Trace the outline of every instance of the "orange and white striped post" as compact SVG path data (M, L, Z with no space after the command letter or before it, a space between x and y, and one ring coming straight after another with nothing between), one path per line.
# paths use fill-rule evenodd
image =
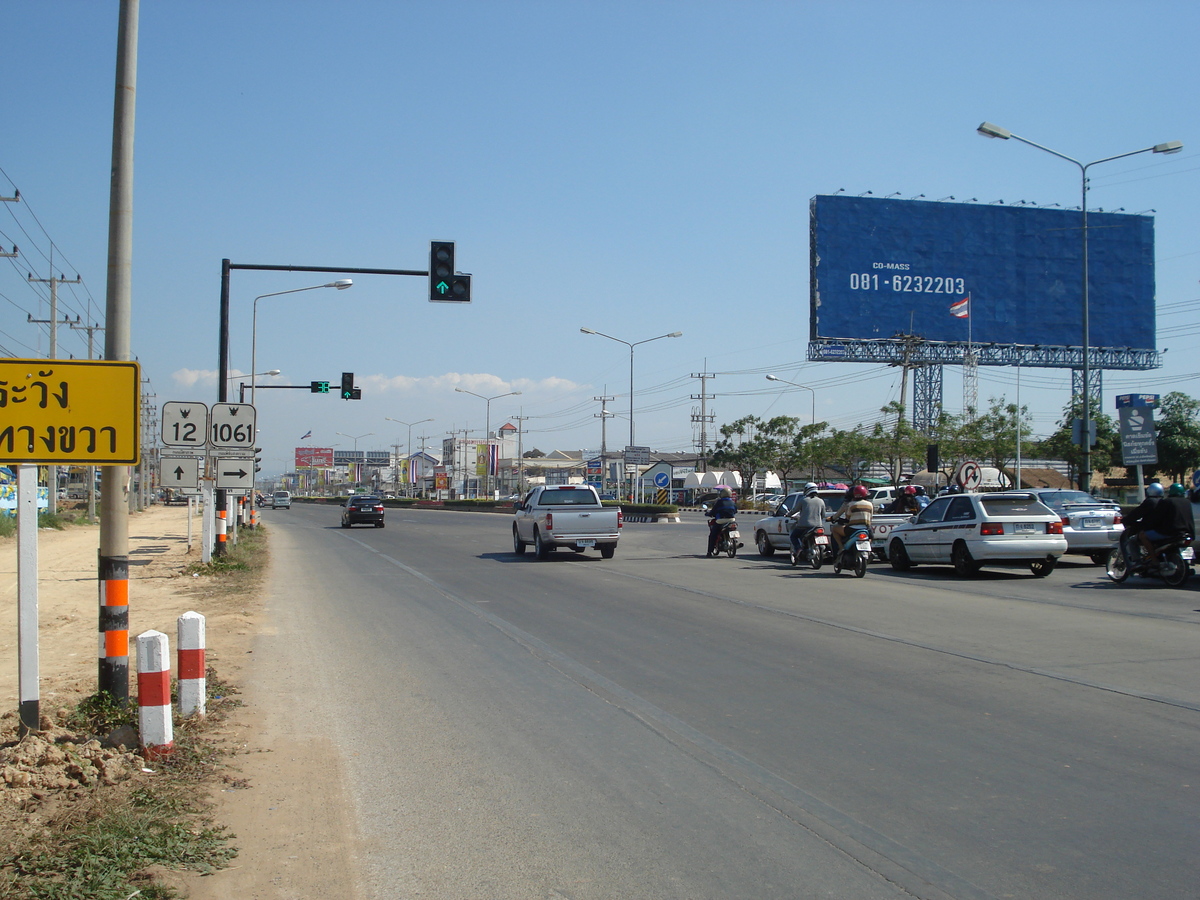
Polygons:
M173 728L170 689L170 665L168 636L160 632L152 630L136 636L137 649L139 724L140 738L143 754L148 759L162 758L173 750Z

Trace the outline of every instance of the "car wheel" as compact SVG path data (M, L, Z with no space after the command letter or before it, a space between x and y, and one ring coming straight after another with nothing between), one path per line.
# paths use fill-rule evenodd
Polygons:
M756 542L759 555L765 558L773 556L776 551L765 532L759 531L756 537Z
M980 565L972 559L969 550L963 541L957 541L953 547L951 560L956 574L962 577L972 576L978 572Z
M526 542L520 540L517 528L514 524L512 531L513 541L513 550L514 554L520 556L525 554L527 546Z
M1119 546L1114 548L1109 552L1106 563L1106 574L1113 581L1117 583L1123 582L1128 578L1129 572L1128 563L1125 554Z
M376 527L380 528L384 528L385 526L385 522L381 520L376 525Z
M912 563L902 542L899 538L894 538L888 548L888 558L894 571L907 571L912 567Z
M534 534L534 555L539 560L544 560L548 558L550 548L541 537L540 530L535 529Z
M605 544L598 547L603 559L610 559L614 557L616 548L616 544Z
M1057 560L1053 558L1049 558L1045 560L1041 560L1031 563L1030 567L1033 574L1038 577L1045 577L1053 571L1057 564Z
M1096 551L1090 554L1091 561L1096 565L1106 565L1111 551L1105 550L1103 551Z
M344 529L346 529L350 528L350 524L346 521L342 521L340 526Z

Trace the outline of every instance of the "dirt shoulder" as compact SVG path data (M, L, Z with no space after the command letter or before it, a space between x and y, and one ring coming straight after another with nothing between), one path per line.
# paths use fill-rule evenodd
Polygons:
M196 900L271 900L304 896L358 897L354 884L351 819L333 744L298 731L287 711L272 708L272 674L257 671L256 641L271 629L269 609L270 575L247 593L222 591L210 578L187 575L185 569L200 558L200 519L193 516L189 548L187 507L154 507L130 517L130 637L152 629L168 634L174 659L177 617L192 610L206 615L208 662L221 680L235 686L244 705L222 724L217 736L229 752L224 776L211 786L217 821L231 828L239 854L230 869L205 877L167 873L164 879ZM40 710L48 724L97 689L98 604L97 563L99 527L83 525L38 532ZM0 588L6 597L0 617L0 743L11 751L15 746L18 701L17 542L0 538ZM0 826L26 826L40 805L61 804L85 793L76 782L48 769L32 778L19 774L0 785ZM136 694L135 653L131 643L130 692Z

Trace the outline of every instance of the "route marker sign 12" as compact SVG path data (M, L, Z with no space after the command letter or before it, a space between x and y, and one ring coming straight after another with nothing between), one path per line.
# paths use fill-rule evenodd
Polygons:
M140 458L140 367L136 362L44 359L2 359L0 365L0 461L7 463L77 463L120 465L136 464Z
M164 446L204 450L208 437L208 409L205 404L197 402L168 401L163 404L161 411L161 439Z

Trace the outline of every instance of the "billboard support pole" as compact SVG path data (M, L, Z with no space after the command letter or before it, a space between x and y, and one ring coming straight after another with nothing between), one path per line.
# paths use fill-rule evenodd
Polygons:
M1082 308L1082 463L1079 475L1079 489L1090 493L1092 473L1091 468L1091 428L1089 352L1088 241L1087 198L1088 192L1087 170L1092 166L1146 152L1163 153L1175 153L1182 150L1183 144L1179 141L1171 141L1085 163L1030 140L1021 137L1005 129L985 121L977 128L977 132L986 137L1007 140L1011 138L1042 150L1079 167L1081 176L1082 278L1081 302Z

